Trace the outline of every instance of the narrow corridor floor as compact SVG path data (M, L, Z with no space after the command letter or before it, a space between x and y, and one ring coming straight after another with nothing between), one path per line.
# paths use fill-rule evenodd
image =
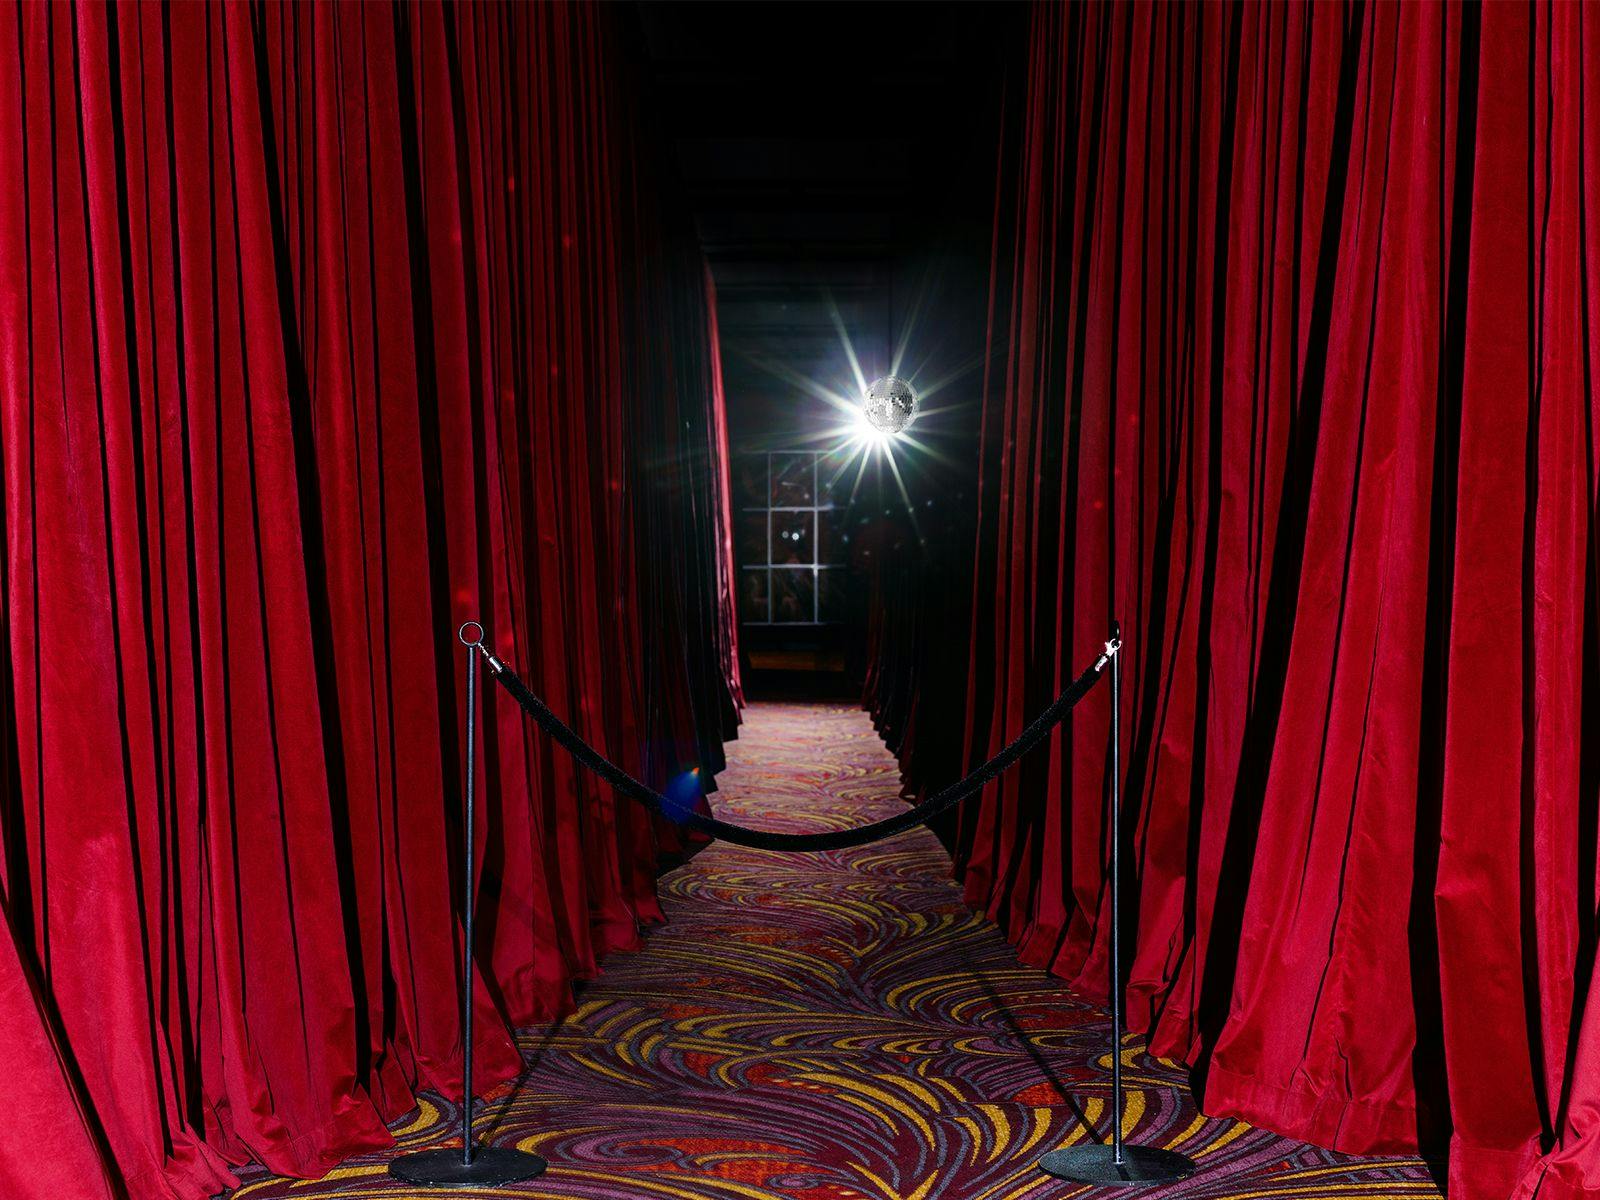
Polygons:
M563 1200L1028 1200L1096 1194L1047 1177L1035 1166L1042 1153L1104 1130L1109 1089L1108 1017L1042 972L1022 966L993 923L965 907L939 841L921 828L864 849L781 856L716 843L662 879L667 920L639 953L613 956L580 994L578 1011L557 1026L526 1030L520 1039L531 1064L518 1088L490 1104L480 1129L488 1141L534 1150L551 1162L543 1178L481 1194ZM1420 1160L1346 1157L1196 1111L1180 1067L1146 1056L1138 1038L1123 1048L1130 1096L1125 1127L1129 1139L1182 1151L1200 1163L1196 1176L1161 1191L1163 1198L1286 1197L1438 1197ZM900 810L898 768L861 710L828 705L753 704L713 802L722 818L792 831L842 828ZM429 1195L388 1179L386 1153L353 1160L320 1183L251 1175L234 1194L237 1200ZM401 1151L444 1143L459 1133L456 1106L430 1094L396 1130Z

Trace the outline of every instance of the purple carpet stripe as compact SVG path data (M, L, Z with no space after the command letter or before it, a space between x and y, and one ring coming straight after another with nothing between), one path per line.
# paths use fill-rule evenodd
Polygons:
M567 1020L520 1035L528 1066L521 1083L484 1103L480 1131L491 1142L531 1149L551 1160L543 1178L473 1195L624 1200L1032 1200L1090 1194L1039 1172L1040 1155L1107 1130L1110 1064L1107 1015L1041 972L1021 965L995 926L965 906L934 835L916 830L865 848L797 857L713 845L660 882L669 923L651 934L644 952L611 958ZM1124 1127L1130 1140L1180 1151L1198 1160L1195 1177L1160 1191L1164 1200L1439 1197L1425 1165L1415 1158L1359 1158L1326 1151L1196 1110L1181 1067L1145 1055L1141 1038L1129 1038L1122 1049L1130 1100ZM901 806L897 768L861 711L834 705L753 704L714 803L719 817L788 831L840 828L891 814ZM415 1198L433 1194L389 1180L386 1154L354 1159L322 1181L307 1183L247 1172L236 1200L316 1200L329 1197ZM431 1094L395 1131L402 1151L446 1143L460 1135L458 1107Z

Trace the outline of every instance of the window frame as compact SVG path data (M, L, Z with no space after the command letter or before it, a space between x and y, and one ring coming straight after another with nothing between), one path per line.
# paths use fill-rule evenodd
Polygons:
M842 571L847 564L822 562L822 513L842 511L830 498L824 504L820 487L821 461L830 452L810 449L746 452L745 458L764 457L763 495L766 501L763 506L742 505L739 511L744 514L764 513L764 561L757 563L740 562L741 578L748 572L766 572L766 620L751 620L741 615L740 625L747 626L801 628L824 626L839 623L821 619L823 576L825 572ZM780 563L772 561L773 516L775 512L809 513L811 517L810 561L805 563ZM773 573L781 571L810 572L812 577L811 603L811 619L799 621L774 620L775 589ZM776 457L810 458L811 480L811 503L804 505L781 505L773 503L773 464Z

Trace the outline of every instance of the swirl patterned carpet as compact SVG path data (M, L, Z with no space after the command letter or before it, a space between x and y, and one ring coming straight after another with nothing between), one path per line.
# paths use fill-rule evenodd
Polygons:
M884 843L839 853L779 856L715 844L661 881L669 921L638 954L615 957L579 997L578 1011L557 1026L524 1031L529 1067L520 1086L489 1098L479 1129L493 1142L536 1150L552 1164L538 1181L474 1194L557 1200L1031 1200L1087 1194L1037 1171L1039 1155L1104 1126L1109 1083L1106 1017L1040 972L1022 967L993 924L965 908L937 839L919 829ZM1196 1176L1162 1191L1163 1200L1262 1197L1432 1197L1440 1194L1418 1159L1354 1159L1196 1112L1180 1068L1148 1057L1132 1039L1123 1049L1131 1100L1124 1124L1130 1138L1183 1151L1200 1162ZM898 770L862 712L834 705L752 705L715 802L720 815L751 824L802 829L843 827L897 811ZM384 1155L353 1160L318 1183L247 1174L234 1200L381 1197L388 1200L434 1195L389 1180ZM456 1106L430 1094L396 1132L402 1150L445 1143L459 1134Z

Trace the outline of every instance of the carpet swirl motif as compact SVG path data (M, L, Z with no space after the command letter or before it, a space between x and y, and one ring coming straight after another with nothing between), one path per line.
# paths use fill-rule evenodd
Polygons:
M470 1194L577 1200L1039 1200L1092 1193L1042 1175L1035 1163L1046 1150L1083 1141L1106 1128L1110 1062L1107 1017L1041 972L1021 966L993 924L965 907L938 840L920 828L868 848L781 856L717 843L662 879L668 925L653 932L643 953L615 956L581 993L577 1011L556 1026L523 1031L528 1068L519 1084L486 1098L479 1128L488 1141L534 1150L551 1161L539 1180ZM1437 1197L1439 1193L1420 1160L1346 1157L1196 1111L1180 1067L1145 1055L1139 1038L1121 1048L1130 1099L1123 1123L1128 1138L1181 1151L1199 1162L1197 1175L1162 1191L1163 1198ZM762 704L752 706L715 800L719 817L795 831L842 828L898 811L898 770L861 711L837 706ZM437 1195L389 1180L386 1154L357 1158L316 1183L246 1174L234 1200L379 1196L389 1200ZM457 1105L430 1094L395 1131L401 1151L447 1143L460 1132Z

